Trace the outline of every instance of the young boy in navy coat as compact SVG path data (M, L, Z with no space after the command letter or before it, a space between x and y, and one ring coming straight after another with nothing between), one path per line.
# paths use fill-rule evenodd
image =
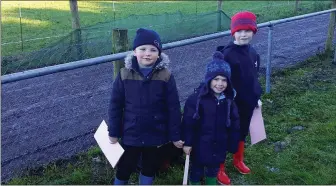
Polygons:
M235 102L233 101L235 94L230 80L231 72L229 64L224 61L224 57L220 52L216 52L213 57L213 59L207 66L207 71L205 75L205 81L193 94L189 96L185 104L182 125L182 137L185 142L183 149L186 154L191 154L190 184L200 184L200 180L204 175L204 168L206 177L205 181L207 185L216 185L217 181L216 176L218 172L220 164L225 161L227 151L234 153L237 151L239 139L239 117Z
M235 40L219 50L224 54L224 58L229 64L232 71L232 82L233 88L237 91L237 95L235 101L237 105L240 118L241 135L238 150L233 157L233 162L234 166L240 173L245 174L250 173L250 169L244 164L244 145L246 137L248 134L250 123L254 109L261 104L260 98L262 91L258 78L258 72L260 64L260 58L255 49L250 44L251 41L254 35L257 31L256 16L251 12L244 11L246 12L240 12L234 15L231 20L231 33ZM230 179L225 173L224 161L220 166L220 170L217 177L219 181L224 184L230 184Z
M173 76L168 68L170 62L168 56L161 52L162 48L160 37L155 31L141 28L136 31L136 36L133 43L133 52L128 55L125 59L125 68L122 68L113 83L112 92L109 109L109 120L108 124L109 138L112 143L116 143L121 137L121 143L125 151L118 163L116 175L114 182L115 185L123 185L128 184L129 177L136 168L138 160L142 155L142 167L139 179L139 185L148 185L152 184L155 173L158 167L158 163L161 158L159 155L159 147L169 142L173 142L176 147L182 148L183 143L180 139L181 123L181 115L179 99L176 84Z

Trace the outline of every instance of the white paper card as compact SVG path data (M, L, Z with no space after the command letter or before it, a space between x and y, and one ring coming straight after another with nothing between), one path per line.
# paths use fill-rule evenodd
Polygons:
M118 142L114 144L111 144L108 135L108 129L107 125L104 120L103 120L99 127L94 135L94 137L105 156L114 169L116 165L124 152L124 150Z
M183 185L187 185L188 179L189 164L189 159L190 155L186 155L185 165L184 170Z
M250 131L251 143L252 145L257 143L265 139L266 139L266 133L264 125L264 123L262 115L262 109L260 105L258 108L255 108L251 119L250 127Z

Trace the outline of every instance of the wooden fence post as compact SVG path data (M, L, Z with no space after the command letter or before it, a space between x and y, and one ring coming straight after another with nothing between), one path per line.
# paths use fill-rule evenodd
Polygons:
M217 19L217 31L221 31L222 30L221 26L221 22L222 10L222 4L223 0L218 0L218 4L217 11L218 12Z
M71 13L72 15L72 27L75 31L75 29L80 29L80 21L78 11L78 7L77 0L69 0Z
M78 7L77 0L69 0L70 8L72 16L72 29L74 30L73 35L74 33L74 39L76 44L77 56L77 60L81 60L84 58L83 55L82 42L82 38L80 24L80 20L78 11Z
M128 30L126 29L119 29L117 28L112 30L112 53L115 53L124 52L128 50L128 34L127 36ZM120 69L124 67L124 61L122 60L117 60L119 61L114 61L114 76L115 78L118 74L120 70Z
M294 13L296 16L298 14L299 4L299 0L296 0L295 4L295 8Z
M331 52L332 50L332 44L334 36L335 28L336 17L336 13L335 12L331 12L333 13L330 13L330 18L328 32L327 38L326 42L325 47L326 52ZM336 8L336 0L332 0L332 7L330 8Z

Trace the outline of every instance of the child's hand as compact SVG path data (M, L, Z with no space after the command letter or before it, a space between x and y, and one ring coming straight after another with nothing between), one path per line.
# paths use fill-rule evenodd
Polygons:
M184 142L180 140L172 143L178 148L182 148L184 143Z
M262 104L261 100L259 98L257 108L259 108Z
M188 155L190 155L190 153L192 149L192 147L188 146L184 146L183 149L184 153Z
M118 138L112 137L109 136L110 143L113 144L117 143L118 142Z

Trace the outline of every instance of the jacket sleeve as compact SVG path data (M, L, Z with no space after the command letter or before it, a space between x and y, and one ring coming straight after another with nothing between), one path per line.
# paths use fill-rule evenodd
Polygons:
M223 53L223 51L225 48L225 46L217 46L216 49L216 51L219 51Z
M173 75L171 74L169 81L167 83L167 101L169 117L168 120L169 120L168 127L168 132L170 141L179 141L181 137L180 135L181 127L181 110L178 92L177 89L175 80Z
M197 120L196 121L193 117L196 111L196 101L197 98L194 93L193 95L189 96L186 102L185 103L182 121L182 140L185 141L184 145L187 146L192 146L194 138L195 129Z
M232 101L230 114L231 122L230 130L229 135L229 145L228 151L231 153L236 153L238 149L238 146L240 138L240 121L237 107L235 102L233 101Z
M225 61L229 63L230 60L228 58L230 51L229 53L230 49L228 49L223 46L219 46L218 48L217 46L217 50L218 50L223 54L224 58Z
M258 74L260 71L260 63L261 59L260 61L260 56L258 53L256 56L256 60L257 64L256 65L256 70Z
M108 126L109 136L114 137L120 138L121 136L123 112L124 108L125 98L125 92L122 79L121 78L121 74L119 73L115 79L112 86L112 91L110 100L108 113L109 115Z

